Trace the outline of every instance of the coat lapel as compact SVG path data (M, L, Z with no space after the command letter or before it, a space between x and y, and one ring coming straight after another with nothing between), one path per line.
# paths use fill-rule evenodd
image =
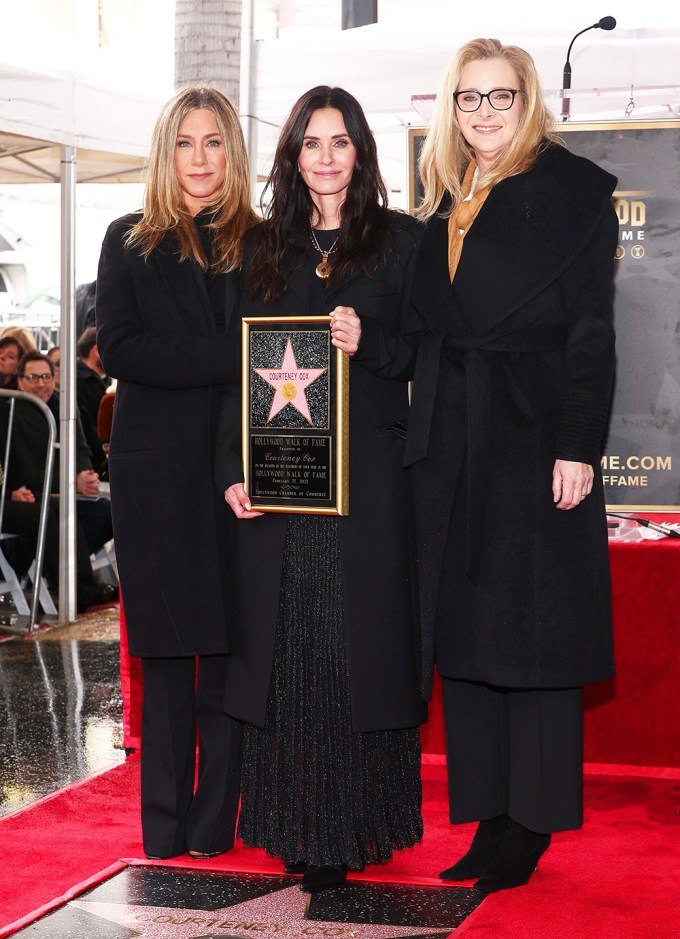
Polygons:
M544 290L562 274L584 248L608 206L615 179L590 162L577 158L555 145L547 151L531 171L502 181L492 189L466 237L453 285L448 281L447 242L447 221L435 216L429 220L413 289L414 300L425 320L435 332L450 331L452 315L456 318L455 331L480 336L502 329L502 322Z
M310 292L308 275L306 265L299 260L292 264L286 277L287 285L290 292L289 296L284 295L287 304L291 306L291 316L298 312L305 315L310 312Z
M454 300L448 270L448 220L437 214L428 221L420 249L410 293L413 303L433 333L446 333L450 331L454 310ZM447 207L443 202L441 209Z
M330 310L334 309L338 305L348 305L353 306L351 302L343 303L342 297L349 293L350 295L353 293L352 286L360 277L365 276L362 271L357 271L356 273L347 278L340 284L331 284L326 293L327 304Z
M207 289L205 277L199 265L192 258L179 264L176 256L168 246L164 245L162 250L155 252L155 260L173 298L177 312L191 334L198 332L212 335L215 331L215 321Z

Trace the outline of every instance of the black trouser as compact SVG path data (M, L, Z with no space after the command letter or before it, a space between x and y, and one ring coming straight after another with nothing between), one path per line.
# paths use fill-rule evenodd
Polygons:
M41 507L41 503L37 502L32 503L18 502L7 499L4 506L3 531L28 537L30 541L29 558L35 554ZM51 590L58 591L59 584L59 503L57 498L50 498L47 514L44 545L43 574ZM78 521L76 527L76 558L78 586L95 588L96 584L91 565L87 539Z
M449 788L450 820L455 823L489 819L504 813L531 830L543 833L578 828L582 825L582 689L532 690L509 689L445 678L443 689Z
M86 538L90 553L95 553L104 545L113 538L113 530L111 510L111 502L105 498L96 499L76 499L76 512L79 524L81 525Z
M141 807L144 849L149 856L174 857L188 850L210 853L226 850L233 846L240 787L242 724L223 712L226 655L173 658L142 658L143 682L141 777ZM194 793L197 730L199 735L198 778Z

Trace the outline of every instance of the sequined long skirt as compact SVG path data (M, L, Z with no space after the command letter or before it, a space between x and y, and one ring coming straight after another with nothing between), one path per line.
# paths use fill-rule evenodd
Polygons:
M286 861L304 861L316 865L343 864L352 869L361 869L365 864L388 861L394 851L415 845L422 836L419 728L366 732L352 730L348 660L344 634L341 567L337 519L302 515L289 517L272 676L264 729L246 724L242 778L242 804L238 833L246 845L263 848Z

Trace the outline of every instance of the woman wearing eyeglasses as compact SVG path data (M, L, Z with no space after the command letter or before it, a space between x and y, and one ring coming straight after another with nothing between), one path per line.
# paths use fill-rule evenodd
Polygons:
M593 163L571 154L558 140L544 102L533 60L524 50L488 38L468 42L455 57L444 80L419 165L425 192L420 212L427 225L412 284L409 314L420 337L406 452L415 498L425 675L431 675L434 661L443 678L451 822L479 822L469 852L439 876L446 880L474 879L484 893L526 884L555 832L582 825L582 686L613 674L608 555L602 484L598 465L613 376L612 271L618 228L611 197L616 180Z

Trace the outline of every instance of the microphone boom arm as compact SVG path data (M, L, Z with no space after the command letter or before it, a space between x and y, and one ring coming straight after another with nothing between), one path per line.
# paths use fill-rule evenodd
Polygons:
M575 40L585 32L595 28L602 28L606 30L612 30L616 25L616 20L612 17L604 17L597 22L591 25L578 32L572 39L569 46L565 63L563 68L562 87L562 92L571 89L571 80L572 74L570 62L570 55ZM570 115L570 98L562 93L562 99L561 117L563 121L567 121Z

